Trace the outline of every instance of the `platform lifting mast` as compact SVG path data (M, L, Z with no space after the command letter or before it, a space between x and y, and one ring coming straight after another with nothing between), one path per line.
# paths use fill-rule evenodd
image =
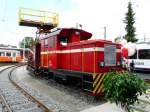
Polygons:
M19 25L21 26L36 27L37 29L36 33L36 37L35 42L37 43L39 40L40 35L43 34L49 33L51 29L52 29L58 26L58 14L56 13L46 11L36 10L24 8L20 8L19 11ZM23 57L25 58L25 49L23 53L24 55ZM33 52L29 52L32 54L33 54Z
M52 29L58 26L58 14L56 13L46 11L36 10L24 8L20 8L19 13L19 25L22 26L35 27L37 28L36 35L36 39L38 39L40 35L40 34L49 33L51 29Z

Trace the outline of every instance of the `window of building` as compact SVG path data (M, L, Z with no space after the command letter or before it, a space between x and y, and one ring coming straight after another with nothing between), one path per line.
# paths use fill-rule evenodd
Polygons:
M150 49L141 49L143 50L139 50L138 54L138 58L141 59L150 59Z
M7 52L6 55L7 56L11 56L11 52Z
M44 42L44 47L47 48L48 48L48 39L45 39Z
M129 56L129 59L137 59L137 50L133 56Z
M55 44L54 37L50 37L50 47L53 48L54 48Z
M0 52L0 56L5 56L5 53L4 52Z

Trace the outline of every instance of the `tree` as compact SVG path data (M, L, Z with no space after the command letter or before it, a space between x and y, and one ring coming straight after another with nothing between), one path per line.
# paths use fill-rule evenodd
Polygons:
M106 99L107 99L112 103L116 103L116 105L121 105L121 106L125 111L130 112L131 108L129 107L132 105L137 101L138 101L138 96L141 95L142 95L142 93L146 91L146 85L144 81L136 75L128 72L124 72L119 74L120 73L113 72L109 72L104 80L104 92Z
M117 43L118 41L119 43L122 37L121 36L117 36L114 40L114 42L116 42Z
M22 41L20 43L20 48L24 48L24 42L25 44L25 48L31 48L34 41L35 40L31 37L24 37Z
M134 15L135 17L135 13L133 11L131 1L130 3L129 1L128 5L127 9L128 7L128 12L126 14L125 20L123 21L126 25L125 29L126 31L125 40L126 38L127 42L134 42L139 41L137 40L139 39L135 38L136 34L135 35L136 29L134 26L135 20Z

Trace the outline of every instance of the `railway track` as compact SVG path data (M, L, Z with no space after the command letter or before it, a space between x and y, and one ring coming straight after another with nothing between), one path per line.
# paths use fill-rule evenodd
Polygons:
M17 65L13 65L8 67L7 67L1 70L0 73L0 101L2 105L2 111L11 112L52 112L51 110L40 101L30 94L23 88L17 84L13 78L12 73L13 75L13 71L15 71L15 69L23 65L15 66ZM7 74L3 72L8 72L7 75L5 75ZM9 71L7 70L12 69ZM3 76L4 74L5 76Z
M149 85L150 83L150 79L144 79L146 83L147 82Z
M15 63L0 63L0 67L8 66L17 64Z

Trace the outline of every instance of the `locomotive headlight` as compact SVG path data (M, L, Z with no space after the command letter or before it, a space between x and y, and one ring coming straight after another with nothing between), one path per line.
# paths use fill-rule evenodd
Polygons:
M104 62L99 62L99 66L102 67L104 67Z

